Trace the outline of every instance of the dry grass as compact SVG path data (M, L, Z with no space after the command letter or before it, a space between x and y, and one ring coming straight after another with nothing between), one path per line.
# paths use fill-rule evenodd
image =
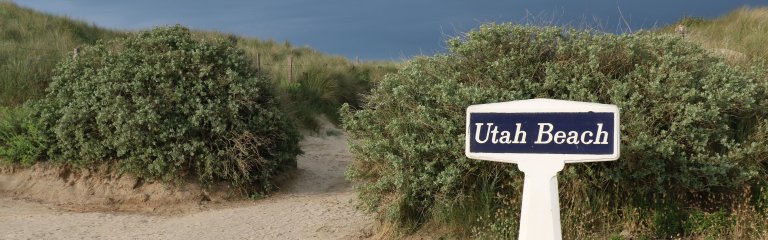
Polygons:
M729 62L736 63L743 63L752 60L768 60L768 47L765 45L768 41L768 7L755 7L753 8L743 7L717 19L707 20L695 18L684 18L680 22L661 29L661 31L671 33L675 31L675 27L679 25L685 26L687 31L685 38L691 41L695 42L712 51L725 57Z

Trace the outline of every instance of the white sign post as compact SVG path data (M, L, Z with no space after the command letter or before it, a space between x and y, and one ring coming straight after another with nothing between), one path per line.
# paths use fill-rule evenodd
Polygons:
M470 158L510 163L516 163L521 171L525 174L522 200L519 239L562 239L561 230L557 178L557 173L563 169L565 163L604 161L618 160L620 140L619 109L614 105L546 99L527 100L477 105L467 107L465 155Z

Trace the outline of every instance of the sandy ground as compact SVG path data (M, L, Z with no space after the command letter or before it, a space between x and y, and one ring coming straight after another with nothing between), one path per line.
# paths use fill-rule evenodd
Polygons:
M345 136L307 137L301 145L306 153L298 158L298 170L281 185L281 190L263 200L241 201L232 204L207 207L203 201L199 206L202 210L162 215L143 213L76 211L52 204L40 203L0 195L0 239L356 239L372 237L373 223L371 217L353 208L356 197L349 183L344 180L344 172L351 159Z

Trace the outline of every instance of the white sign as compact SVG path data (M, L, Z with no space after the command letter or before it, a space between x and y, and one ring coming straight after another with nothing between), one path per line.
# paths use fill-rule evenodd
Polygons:
M558 192L556 174L568 163L603 161L611 161L619 158L620 135L619 108L614 105L546 99L527 100L477 105L467 107L465 151L467 157L476 159L512 163L516 163L521 171L525 173L520 225L519 239L561 239Z

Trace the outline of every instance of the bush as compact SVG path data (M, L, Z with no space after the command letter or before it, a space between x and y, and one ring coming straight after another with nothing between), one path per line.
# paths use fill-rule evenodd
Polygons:
M395 74L389 75L374 89L362 109L354 110L347 106L343 110L343 126L349 133L352 152L356 158L348 172L349 178L360 183L358 188L362 203L386 220L407 229L432 219L456 225L460 232L488 233L484 230L495 231L496 237L509 237L516 234L523 175L513 165L466 159L463 151L465 110L469 105L536 98L547 98L615 104L621 109L622 152L619 161L593 164L569 164L559 176L565 224L579 225L587 232L596 232L609 223L600 224L600 218L590 217L589 222L573 221L567 216L594 216L595 206L633 213L637 209L653 209L660 205L675 207L694 202L704 203L707 194L727 194L765 177L766 155L765 89L757 83L751 70L730 67L697 46L674 36L641 33L633 35L614 35L548 28L506 25L485 25L463 36L448 41L450 53L411 60ZM478 215L475 219L463 220L460 216ZM639 225L649 222L643 218Z
M31 165L37 162L45 149L43 143L45 142L42 135L34 121L30 117L31 110L25 105L16 108L4 107L0 107L0 163L6 163L27 165Z
M204 183L220 179L239 187L257 187L261 190L268 190L270 177L285 166L295 166L295 156L300 153L298 142L300 137L292 122L284 117L274 99L272 85L265 77L255 74L242 51L236 50L229 41L202 42L192 39L189 30L179 26L164 27L84 48L76 58L67 58L57 66L46 97L37 106L41 127L50 141L47 155L51 160L85 166L116 160L122 169L142 177L169 179L178 179L185 176L194 176Z

